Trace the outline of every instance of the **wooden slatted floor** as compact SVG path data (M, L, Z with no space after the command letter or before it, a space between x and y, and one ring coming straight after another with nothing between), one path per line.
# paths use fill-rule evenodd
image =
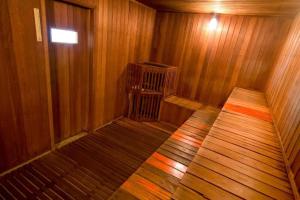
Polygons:
M172 198L177 199L260 199L293 199L291 187L287 176L279 143L273 126L272 121L263 93L236 88L232 93L195 157L189 166L178 187Z
M0 199L99 199L108 199L119 187L170 135L177 129L164 123L140 123L124 118L98 130L97 133L86 136L73 143L43 157L5 176L0 179Z
M127 199L170 199L178 186L181 179L186 171L187 167L194 157L211 126L215 120L220 110L210 107L202 107L201 110L196 111L172 136L159 147L156 152L151 155L142 165L114 194L110 199L118 199L122 200Z

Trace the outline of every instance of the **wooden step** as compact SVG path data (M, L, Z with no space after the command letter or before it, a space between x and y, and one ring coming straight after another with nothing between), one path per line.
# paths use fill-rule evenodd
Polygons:
M205 107L204 105L199 102L194 101L180 97L176 96L170 96L162 101L161 106L159 120L162 121L168 122L172 124L174 124L178 126L182 125L195 111ZM207 107L205 110L207 111Z
M220 110L207 106L203 106L198 110L181 126L155 151L127 181L109 198L112 199L171 199L171 197L176 190L189 165L193 159L197 152Z

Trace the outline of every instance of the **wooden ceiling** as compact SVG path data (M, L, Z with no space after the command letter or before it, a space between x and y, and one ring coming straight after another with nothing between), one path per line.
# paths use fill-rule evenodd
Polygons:
M300 0L137 0L158 10L169 11L181 12L204 13L220 13L225 14L248 15L268 15L273 16L290 15L294 15L300 11Z

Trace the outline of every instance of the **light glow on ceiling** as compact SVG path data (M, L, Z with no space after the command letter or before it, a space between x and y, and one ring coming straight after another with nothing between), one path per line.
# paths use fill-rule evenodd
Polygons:
M208 25L208 29L211 30L216 30L218 26L218 21L216 17L214 16L210 21Z

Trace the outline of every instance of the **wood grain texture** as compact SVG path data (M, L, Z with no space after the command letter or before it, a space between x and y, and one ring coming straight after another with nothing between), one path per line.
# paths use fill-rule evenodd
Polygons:
M1 82L0 91L3 95L0 101L0 147L0 172L38 155L50 149L51 144L49 127L47 89L44 61L43 42L36 42L35 28L33 14L33 8L40 8L40 0L34 0L27 2L16 0L10 1L1 1L0 5L1 9L1 17L0 21L1 25L0 38L1 42L0 53L0 75Z
M157 121L159 115L161 104L161 100L167 97L176 93L176 76L177 68L171 66L161 65L153 63L135 64L131 63L128 65L127 76L127 84L126 89L128 96L129 101L128 116L131 120L132 119L139 121Z
M187 0L163 0L165 1L157 0L137 0L142 2L159 10L180 12L201 13L219 13L226 14L249 15L270 15L274 16L283 15L294 15L300 11L300 2L296 0L234 0L199 0L195 1Z
M209 106L203 106L193 113L193 115L186 120L152 155L133 173L110 198L111 200L116 199L139 199L143 200L150 199L171 199L172 194L175 192L183 175L185 174L187 167L197 152L213 123L217 117L220 110Z
M215 31L209 30L207 26L212 16L211 14L189 14L165 12L158 12L156 22L151 60L155 62L160 62L178 67L179 78L178 82L177 95L183 97L191 99L215 106L222 106L232 90L236 86L261 90L263 89L279 50L288 32L292 19L289 17L269 17L222 15L218 16L218 26Z
M47 66L47 59L45 55L47 47L47 42L45 12L45 0L31 0L26 2L18 0L3 0L1 4L1 27L1 41L1 61L1 92L7 95L1 99L1 157L1 164L0 171L6 170L46 151L51 149L51 139L50 135L52 123L49 112L51 106L50 87L50 75ZM125 72L128 62L149 60L150 45L152 40L152 34L155 18L155 10L128 0L66 0L66 2L77 4L83 7L92 8L91 20L94 24L93 40L94 44L94 53L92 57L93 66L91 79L92 91L90 96L92 102L91 107L91 118L89 126L91 130L101 126L117 117L122 115L126 104L125 85ZM33 8L40 8L43 21L43 42L39 43L36 40L33 12ZM138 34L132 36L136 29ZM44 9L41 9L41 1Z
M94 91L95 95L93 107L94 107L94 119L92 123L92 127L95 128L104 124L119 116L123 115L127 104L127 96L125 91L126 79L126 74L127 64L130 62L139 62L149 60L149 54L151 46L153 28L155 20L155 10L128 0L99 0L98 5L98 9L96 15L97 19L96 20L97 25L96 34L97 46L95 50L97 55L95 64L94 75L95 85Z
M51 67L53 110L55 134L55 142L57 143L67 138L75 135L88 129L88 125L90 86L90 72L91 70L89 44L88 44L90 32L90 10L85 8L66 3L50 0L47 2L48 30L49 34L53 28L72 30L76 31L78 34L78 44L65 44L49 42L50 63Z
M183 124L196 110L203 109L204 105L198 102L192 101L188 99L177 97L179 96L170 96L162 101L160 110L159 119L160 121L164 121L169 123L174 124L179 126Z
M271 115L263 92L247 90L240 88L235 88L215 121L198 152L189 166L180 183L181 190L177 189L173 197L175 199L183 199L184 196L192 196L194 200L204 198L209 199L294 199L294 198L284 164L280 144L273 125L272 120L264 118Z
M155 19L156 11L142 4L137 3L133 1L130 1L129 6L129 11L128 15L129 19L128 23L129 39L129 55L128 62L141 62L148 61L151 52L151 48Z
M177 125L181 125L182 124L193 114L194 110L189 109L185 107L180 106L180 105L168 102L167 102L163 100L161 103L161 106L159 116L159 121L162 121Z
M300 188L300 180L299 182L300 174L300 66L300 14L295 19L286 42L275 64L273 72L266 89L266 96L269 103L270 104L275 122L281 137L282 142L287 159L293 173L298 186L298 191Z
M45 156L9 174L0 178L0 199L64 199L68 200L81 199L95 199L100 200L107 199L125 181L169 136L176 129L166 124L156 123L154 127L147 124L132 121L128 119L122 119L98 130L97 132L84 137L75 142Z

